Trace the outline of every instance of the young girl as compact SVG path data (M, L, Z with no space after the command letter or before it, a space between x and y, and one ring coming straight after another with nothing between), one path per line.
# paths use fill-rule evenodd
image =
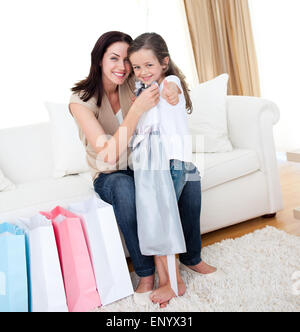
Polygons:
M176 106L172 106L167 103L163 93L157 107L147 112L139 121L136 131L136 135L141 137L134 140L135 147L147 136L148 142L151 146L149 154L154 155L159 161L160 172L152 172L153 160L145 162L145 154L141 157L143 166L148 166L152 170L135 171L137 215L138 219L140 244L142 255L154 255L159 278L159 287L151 293L150 298L155 303L160 303L161 307L165 307L170 299L177 295L183 295L185 291L185 286L180 276L177 261L176 263L177 287L176 291L172 285L168 269L170 256L175 259L174 253L181 253L186 250L177 206L177 202L187 180L192 180L194 174L199 175L197 169L192 163L192 155L191 142L187 124L187 111L192 112L192 106L184 76L171 59L169 53L167 45L161 36L155 33L145 33L136 38L131 44L128 50L128 56L139 84L137 94L143 89L148 87L152 84L158 84L161 92L164 87L167 92L168 82L174 82L178 85L179 102ZM168 179L163 172L165 166L164 159L166 159L169 177L174 181L170 190ZM160 142L162 146L158 146L154 133L159 133ZM176 206L174 206L172 199L172 190L175 194ZM164 195L165 187L170 191ZM156 152L164 150L160 155ZM157 192L153 195L153 188ZM147 190L151 194L147 196ZM154 232L152 227L157 228ZM139 216L139 205L141 210ZM155 195L155 199L150 197ZM152 226L157 223L161 224Z

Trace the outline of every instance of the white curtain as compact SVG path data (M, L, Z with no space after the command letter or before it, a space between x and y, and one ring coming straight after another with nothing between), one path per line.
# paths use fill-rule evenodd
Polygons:
M257 55L261 88L261 97L269 99L273 101L279 106L281 115L280 121L274 128L275 144L278 151L288 151L300 148L300 129L299 131L300 117L299 82L300 72L300 55L299 40L300 22L299 18L300 8L300 0L249 0L249 4Z
M188 33L186 25L184 11L182 11L182 0L84 0L11 0L1 2L0 21L1 38L0 69L1 75L0 86L1 92L0 129L48 121L48 115L44 105L45 101L67 103L70 95L70 89L74 83L86 77L89 71L90 61L90 53L96 41L102 33L111 30L118 30L126 32L134 38L144 32L154 31L161 34L168 44L174 60L186 75L191 87L196 81L190 50Z

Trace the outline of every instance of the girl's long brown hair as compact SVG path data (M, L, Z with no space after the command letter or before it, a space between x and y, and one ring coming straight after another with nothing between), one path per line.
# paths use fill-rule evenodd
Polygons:
M167 45L163 38L157 33L144 33L133 40L128 49L128 57L133 53L138 51L141 49L147 49L152 50L155 55L159 61L163 66L165 57L169 57L169 62L168 66L164 72L165 76L174 75L179 77L183 90L186 102L186 108L189 114L192 113L192 103L189 94L189 90L186 82L185 77L179 68L175 64L171 59Z
M95 45L92 51L91 56L91 65L89 75L83 80L75 84L71 91L76 92L81 92L81 99L86 102L87 101L95 95L97 99L97 106L100 107L104 92L102 78L102 71L100 66L102 62L103 56L107 49L110 45L116 42L126 42L129 46L132 41L131 36L122 32L116 31L110 31L100 36Z

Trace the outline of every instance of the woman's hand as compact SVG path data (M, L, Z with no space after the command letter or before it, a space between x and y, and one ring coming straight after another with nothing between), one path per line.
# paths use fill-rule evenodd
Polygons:
M160 99L160 95L158 85L154 84L150 86L150 87L146 89L134 100L133 105L138 113L141 114L149 110L158 104L158 103Z
M178 104L179 100L179 94L181 94L181 92L176 83L172 82L168 82L167 80L164 80L163 83L162 97L170 104L173 105L173 106Z

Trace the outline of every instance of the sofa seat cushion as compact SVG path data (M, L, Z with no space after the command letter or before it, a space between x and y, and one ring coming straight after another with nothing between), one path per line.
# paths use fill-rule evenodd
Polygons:
M26 217L34 214L43 209L51 209L58 205L63 206L77 200L83 199L94 193L91 178L89 174L84 173L77 175L72 175L57 179L51 178L34 182L21 184L17 185L15 190L0 193L0 217L1 221L8 220L19 217ZM200 171L202 179L202 191L206 190L259 170L260 166L256 152L253 150L236 149L231 152L219 153L193 153L194 162Z
M51 178L34 182L17 185L15 190L0 193L0 217L2 222L4 217L7 220L19 217L27 217L38 212L41 209L51 209L58 205L64 205L93 194L93 189L92 182L86 177L79 175L73 175L57 179Z
M260 165L258 157L254 150L238 149L234 149L233 151L221 153L193 153L194 163L198 168L200 172L202 180L202 191L206 190L254 172L260 169Z

